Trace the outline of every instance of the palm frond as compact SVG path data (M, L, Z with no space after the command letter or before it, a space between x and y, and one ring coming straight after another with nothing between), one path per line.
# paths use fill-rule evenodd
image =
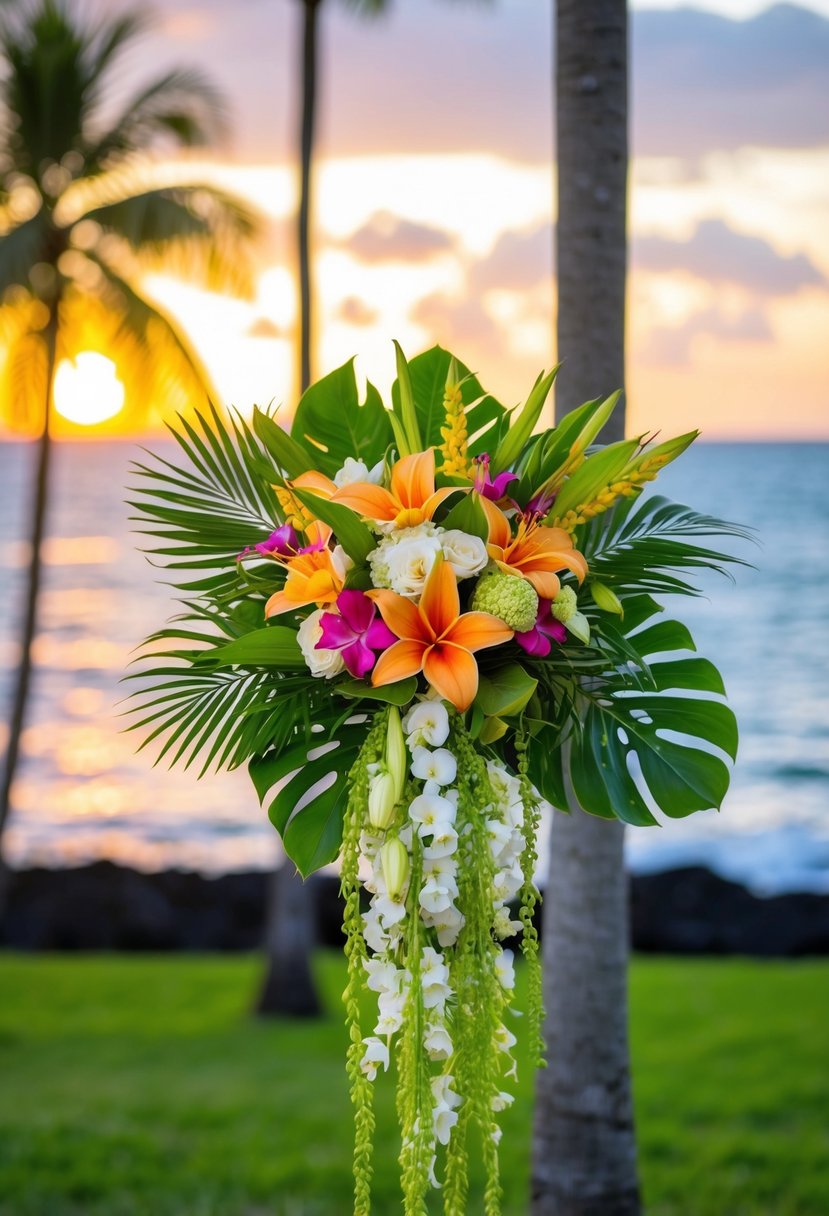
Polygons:
M0 235L0 299L10 287L19 286L29 289L29 272L36 263L44 261L49 256L47 227L42 211Z
M94 167L104 164L112 157L120 157L145 147L158 137L166 137L181 145L192 146L207 143L222 133L226 126L226 106L220 91L197 69L175 68L154 80L129 99L120 114L106 131L95 136L89 135L86 151L87 160Z
M179 415L178 426L168 427L188 462L183 466L153 455L150 462L133 464L135 483L130 504L139 513L132 518L141 534L153 537L158 543L147 551L170 570L218 570L209 587L213 596L239 585L235 557L248 546L266 539L281 516L277 499L271 485L251 472L249 460L252 452L264 461L265 455L248 424L238 416L226 422L212 404L206 414L196 411L194 423Z
M691 538L726 537L745 542L755 540L753 530L699 512L657 495L637 500L624 500L604 516L599 516L577 533L576 543L588 559L591 576L612 586L618 594L670 594L699 595L700 591L683 573L710 570L729 576L730 566L750 564L737 555L691 543Z

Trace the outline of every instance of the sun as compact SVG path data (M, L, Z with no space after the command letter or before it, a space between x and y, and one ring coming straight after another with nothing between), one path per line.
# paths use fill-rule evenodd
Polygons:
M74 360L65 359L60 362L55 375L54 390L55 410L67 421L84 426L96 425L113 417L123 408L125 397L124 385L117 376L115 364L108 358L96 352L85 351L76 355Z

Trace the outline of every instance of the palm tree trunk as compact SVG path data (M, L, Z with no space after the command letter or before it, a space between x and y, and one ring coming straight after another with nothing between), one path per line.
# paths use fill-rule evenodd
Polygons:
M37 613L42 570L41 551L48 506L50 461L52 444L51 429L51 407L55 365L58 319L58 307L56 302L52 304L44 336L46 351L46 381L43 425L38 444L36 474L32 491L30 547L27 587L20 637L20 655L9 720L9 729L0 799L0 923L4 920L10 882L10 872L3 853L2 845L11 807L11 795L19 758L21 738L24 726L32 668L32 654L37 625Z
M265 946L267 958L266 976L256 1004L256 1013L261 1016L320 1016L321 1008L311 969L315 919L311 887L304 882L287 859L271 877L266 918ZM317 76L317 19L320 0L303 0L302 108L300 151L301 177L298 223L298 254L300 297L300 389L304 393L311 381L310 200Z
M322 1011L311 968L311 957L316 935L316 923L313 881L304 883L287 858L271 876L267 913L266 940L267 967L264 981L256 1006L258 1016L317 1017Z
M311 185L317 86L317 19L320 0L302 0L303 6L302 105L300 151L301 175L298 221L298 255L300 294L300 391L304 393L311 381L311 345L312 323L311 306L310 235Z
M555 813L551 832L550 869L545 898L543 946L548 1066L538 1077L534 1127L532 1216L636 1216L640 1211L627 1036L627 883L623 866L624 825L590 817L573 804L571 815ZM624 385L624 330L626 255L627 101L627 8L625 0L558 0L556 8L558 216L557 232L558 352L566 360L557 384L558 416L581 402ZM622 437L624 420L618 411L604 439Z

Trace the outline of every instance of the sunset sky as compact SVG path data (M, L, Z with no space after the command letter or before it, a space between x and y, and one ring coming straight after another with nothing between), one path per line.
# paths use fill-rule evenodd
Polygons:
M392 375L392 336L411 354L437 341L456 351L507 404L525 395L538 371L553 362L552 4L542 0L395 0L381 19L361 20L336 0L326 0L321 15L322 69L316 190L317 372L328 370L357 352L363 372L385 390ZM633 6L631 244L628 369L629 430L702 428L707 438L829 438L829 3L765 8L748 0L714 0L702 10L664 3ZM230 103L231 137L203 171L262 206L269 219L255 301L231 301L162 277L147 286L187 326L226 401L246 410L253 402L292 401L294 349L293 215L297 196L294 157L300 4L286 0L157 0L158 24L133 55L123 86L174 63L195 63L215 76ZM106 12L130 5L108 0Z

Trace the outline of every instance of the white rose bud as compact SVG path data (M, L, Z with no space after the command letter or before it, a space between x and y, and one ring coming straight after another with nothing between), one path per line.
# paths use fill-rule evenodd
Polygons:
M319 608L310 614L299 627L297 635L298 643L306 663L311 672L312 676L330 679L339 674L344 667L341 651L334 649L314 649L322 635L321 620L324 610Z
M448 529L441 537L443 555L459 580L475 576L485 568L489 560L485 544L481 538L456 529Z
M405 540L389 549L387 561L389 578L391 589L403 596L414 597L422 593L428 576L441 549L441 541L438 536L426 535Z

